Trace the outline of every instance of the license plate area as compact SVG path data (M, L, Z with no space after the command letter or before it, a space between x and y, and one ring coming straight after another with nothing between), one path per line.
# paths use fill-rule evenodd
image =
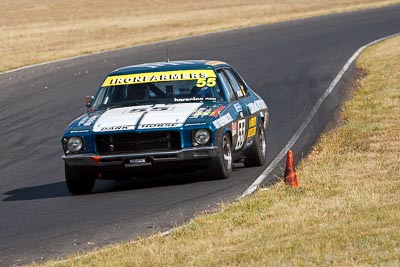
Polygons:
M141 167L146 166L151 166L152 164L152 162L147 158L131 158L126 160L124 166L127 168Z

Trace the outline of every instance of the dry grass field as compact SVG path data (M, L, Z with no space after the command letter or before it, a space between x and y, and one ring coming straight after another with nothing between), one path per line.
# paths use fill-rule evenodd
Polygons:
M400 3L400 0L251 0L247 1L239 0L222 0L218 1L210 0L199 1L187 0L159 0L147 1L113 0L1 0L0 5L0 55L2 59L0 63L0 72L28 65L79 55L140 44L215 31L302 18L340 12L371 8Z
M351 100L344 104L340 127L322 136L321 140L298 168L301 189L295 190L281 183L261 191L242 201L225 206L221 213L194 218L188 225L174 231L168 236L155 235L140 241L110 246L88 254L72 257L64 261L44 263L48 266L400 266L400 152L400 37L383 42L367 49L358 61L358 66L366 76L362 78Z

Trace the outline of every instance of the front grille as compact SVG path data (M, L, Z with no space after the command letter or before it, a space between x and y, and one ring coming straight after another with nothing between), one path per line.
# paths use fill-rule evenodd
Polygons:
M178 131L157 131L155 132L135 132L131 133L109 134L97 135L95 139L97 150L99 154L128 153L148 152L157 151L167 151L179 149L181 148L180 139L180 135Z

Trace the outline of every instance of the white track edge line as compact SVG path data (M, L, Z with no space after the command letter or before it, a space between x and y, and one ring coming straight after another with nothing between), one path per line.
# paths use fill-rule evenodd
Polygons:
M323 94L318 100L315 104L306 118L295 133L287 143L263 172L238 199L242 199L250 195L256 191L264 180L266 179L284 157L289 149L294 145L307 127L315 115L325 99L326 99L336 86L350 66L361 53L367 48L377 43L400 35L400 32L392 35L378 39L363 46L356 51L352 56L345 64L330 85Z

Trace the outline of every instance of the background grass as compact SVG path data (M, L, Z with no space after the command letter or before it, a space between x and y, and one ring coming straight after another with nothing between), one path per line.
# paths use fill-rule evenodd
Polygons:
M347 11L378 7L393 4L399 4L400 0L250 0L246 1L238 0L205 0L201 1L187 0L156 0L150 1L106 0L3 0L0 3L0 72L23 66L79 55L168 39L220 30L308 17Z
M400 37L372 46L362 54L357 64L364 74L351 100L344 104L340 127L322 136L320 141L297 168L301 189L295 190L281 183L260 191L245 200L224 206L220 213L200 216L192 220L189 224L174 231L168 236L155 235L143 240L114 245L83 255L78 255L63 261L45 263L46 266L327 266L400 266L400 171Z

